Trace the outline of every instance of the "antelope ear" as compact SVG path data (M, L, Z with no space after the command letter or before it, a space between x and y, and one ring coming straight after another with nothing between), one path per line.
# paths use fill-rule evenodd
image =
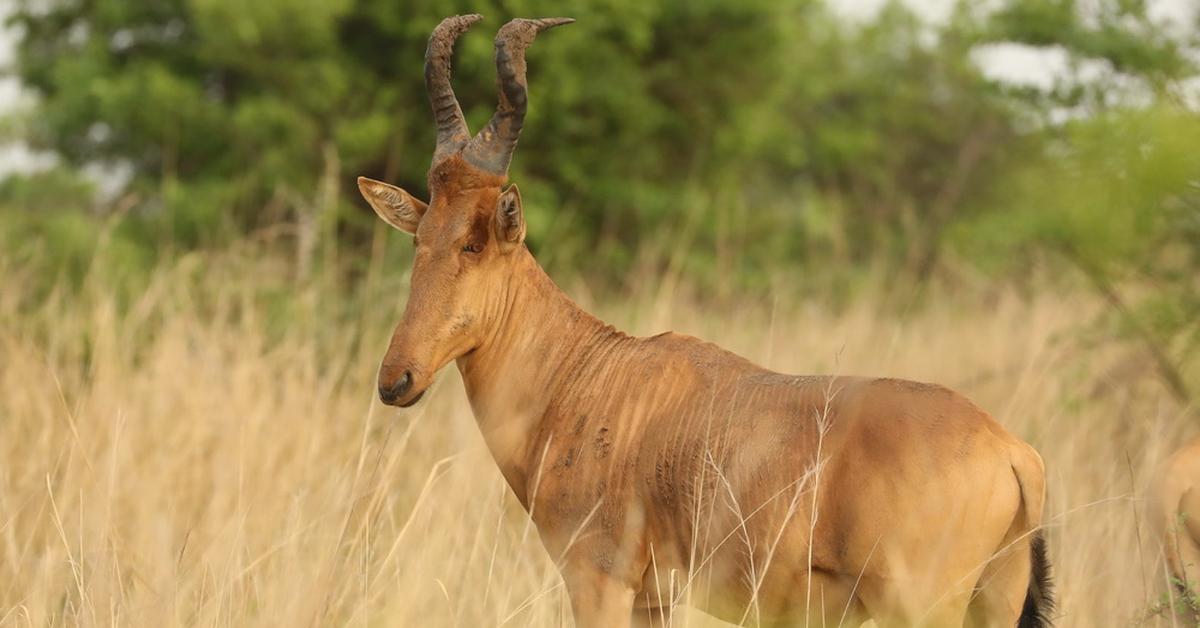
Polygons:
M509 250L514 246L523 242L526 231L526 226L519 189L516 184L512 184L502 191L497 202L496 225L496 236L503 250Z
M398 187L379 181L364 177L358 177L357 182L361 193L379 217L385 222L399 230L409 234L415 233L418 223L427 208L427 204Z

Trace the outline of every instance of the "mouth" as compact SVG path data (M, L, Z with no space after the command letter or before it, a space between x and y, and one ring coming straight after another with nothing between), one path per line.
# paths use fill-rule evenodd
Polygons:
M411 407L421 400L426 391L422 390L413 397L407 401L402 403L397 403L398 407L405 408Z

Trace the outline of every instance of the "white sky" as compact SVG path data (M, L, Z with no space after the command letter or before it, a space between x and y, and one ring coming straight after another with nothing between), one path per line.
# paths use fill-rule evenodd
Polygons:
M1184 23L1197 9L1195 0L1150 0L1151 14L1158 18L1166 18ZM888 0L830 0L830 5L844 15L855 17L870 17L876 13ZM956 0L904 0L904 3L928 18L937 21L945 18L953 8ZM981 0L982 4L988 0Z
M0 177L11 171L21 169L27 169L39 166L43 160L39 160L21 145L16 145L11 144L0 144ZM9 112L20 101L20 91L18 82L14 79L8 78L0 78L0 116ZM0 68L8 68L13 60L13 35L8 29L0 28ZM0 6L0 23L6 17L8 12L7 7Z
M986 47L974 56L989 77L1013 83L1050 87L1056 77L1067 71L1067 56L1062 49L1038 49L1026 46L1005 44ZM1198 0L1149 0L1150 14L1158 21L1181 27L1193 23L1200 6ZM874 16L888 0L830 0L830 6L843 15L853 18L864 19ZM927 19L935 22L946 19L955 6L956 0L904 0L905 4L915 9ZM1084 0L1080 3L1086 6L1090 0Z
M1057 76L1066 70L1066 58L1061 50L1040 50L1018 45L996 45L979 51L976 58L986 73L993 78L1015 83L1049 86ZM1178 25L1194 23L1200 4L1197 0L1149 0L1153 16ZM32 154L22 145L0 144L0 176L12 171L43 167L48 163L47 157ZM888 0L829 0L836 11L853 19L865 19L874 15ZM928 19L934 21L944 20L954 6L955 0L903 0ZM22 94L15 79L0 79L0 117L21 104ZM0 68L6 67L12 62L13 33L0 27ZM6 2L0 2L0 22L7 15Z

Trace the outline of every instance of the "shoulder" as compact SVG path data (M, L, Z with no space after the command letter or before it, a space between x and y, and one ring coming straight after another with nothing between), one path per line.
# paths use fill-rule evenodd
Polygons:
M647 349L696 361L706 362L723 361L754 364L747 359L712 342L693 336L672 331L669 331L650 336L637 339Z

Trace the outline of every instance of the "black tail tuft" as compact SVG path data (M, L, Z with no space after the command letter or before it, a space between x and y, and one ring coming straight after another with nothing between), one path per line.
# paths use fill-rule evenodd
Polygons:
M1051 615L1054 609L1053 587L1050 574L1051 568L1047 554L1046 544L1040 530L1033 533L1031 545L1031 575L1026 598L1018 623L1018 628L1049 628L1051 624Z

